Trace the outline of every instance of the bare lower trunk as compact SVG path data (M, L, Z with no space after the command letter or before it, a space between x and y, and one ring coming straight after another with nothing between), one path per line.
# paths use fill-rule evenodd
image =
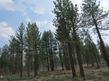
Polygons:
M21 52L20 64L20 77L22 77L23 69L23 61L22 63L23 55L22 57L23 53Z
M80 73L81 77L85 78L84 71L82 64L82 61L80 51L79 43L76 43L76 50L78 62L80 70Z
M30 65L31 67L30 63L30 59L29 58L31 57L28 57L27 66L27 74L29 78L30 76Z
M59 56L61 64L62 70L64 70L63 60L62 57L60 47L59 49Z
M38 74L38 66L39 68L38 61L38 55L35 54L34 59L34 76L35 78Z
M67 49L65 45L63 45L63 48L64 60L66 70L70 70L70 66L69 59L67 52L67 50L65 49Z
M49 71L50 70L49 65L49 57L47 57L47 70ZM48 54L48 56L49 56L49 55Z
M70 43L68 43L68 53L70 65L72 72L73 77L76 77L76 73L74 65L74 61L72 55L72 51Z
M54 66L53 53L51 48L49 49L49 53L50 65L51 71L54 71Z
M96 54L94 54L95 59L98 70L100 67L99 62Z

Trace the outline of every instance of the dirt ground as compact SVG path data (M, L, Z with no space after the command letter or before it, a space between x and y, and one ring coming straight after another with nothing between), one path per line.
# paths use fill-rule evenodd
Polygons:
M79 72L78 70L77 74L78 76L74 79L72 78L71 71L54 71L56 72L42 73L34 80L39 81L73 81L71 80L78 81L84 81L83 79L81 77L80 79ZM104 81L109 81L109 69L105 67L106 68L95 69L97 68L85 68L85 76L86 74L85 78L86 80L85 81Z

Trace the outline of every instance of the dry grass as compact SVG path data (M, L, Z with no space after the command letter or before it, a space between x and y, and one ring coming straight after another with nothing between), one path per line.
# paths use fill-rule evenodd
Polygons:
M57 70L59 71L49 72L41 72L36 78L25 80L9 80L12 81L84 81L83 79L81 77L80 79L79 72L80 71L77 71L78 75L75 79L73 77L72 79L71 71L61 71ZM107 68L102 68L98 69L92 68L85 68L85 70L86 80L85 81L104 81L109 81L109 69Z

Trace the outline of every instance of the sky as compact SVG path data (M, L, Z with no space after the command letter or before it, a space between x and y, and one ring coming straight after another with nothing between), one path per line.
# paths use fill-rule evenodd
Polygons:
M11 35L15 35L15 33L18 29L19 26L22 22L26 24L29 22L36 22L36 23L38 26L40 31L42 32L46 30L50 30L54 32L55 31L55 27L54 27L52 22L54 18L54 14L52 12L54 7L53 0L0 0L0 47L1 47L6 44L8 44L8 40L9 40ZM104 10L108 10L109 9L108 0L98 0L101 2L101 6L102 6ZM78 4L80 6L82 2L82 0L71 0L74 4ZM107 37L108 36L103 36L103 38L107 44L109 40L108 41L109 36ZM109 33L107 30L105 34L109 34ZM95 38L98 36L94 35L93 38ZM80 10L80 7L79 8Z

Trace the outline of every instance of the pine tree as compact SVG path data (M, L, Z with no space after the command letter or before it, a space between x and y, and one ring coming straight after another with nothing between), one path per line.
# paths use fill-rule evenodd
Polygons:
M14 73L18 72L20 65L20 61L19 63L20 57L19 58L20 54L19 52L20 50L20 46L18 45L20 45L17 39L15 38L17 37L12 36L10 42L9 40L10 45L9 43L9 48L10 60L12 64L11 63L12 67L11 68L13 73Z
M19 54L20 58L20 77L22 77L23 73L23 61L24 49L24 24L22 22L21 24L16 35L16 38L19 44L18 48L19 46L19 52L20 56Z
M57 27L56 31L57 35L56 33L57 36L56 36L59 41L63 44L64 48L65 48L66 45L67 47L66 51L67 51L66 57L69 57L67 59L68 63L66 64L70 63L69 64L72 70L72 74L74 78L76 75L74 64L72 56L71 41L70 33L71 27L69 25L69 20L66 18L69 16L69 12L68 14L70 8L68 7L72 6L70 4L72 3L68 0L58 0L54 2L55 8L54 9L54 13L56 16L56 18L54 22L55 27Z
M100 41L100 45L101 49L104 59L106 62L109 68L109 55L107 53L104 42L102 38L100 33L99 26L100 22L102 22L102 20L108 16L108 15L109 14L102 11L104 10L100 9L100 5L99 3L98 5L96 0L84 0L83 3L82 9L83 13L82 12L83 19L82 19L84 24L89 25L94 25L97 33Z
M50 70L50 64L49 64L49 51L48 51L48 48L49 48L49 35L47 31L44 32L41 38L42 56L41 56L42 62L44 60L44 62L46 62L48 64L46 65L47 66L47 69L48 71ZM42 57L43 56L43 57Z
M41 41L42 39L44 50L45 48L45 53L47 57L46 58L47 66L48 68L48 72L51 68L51 71L54 71L54 49L53 51L54 43L53 45L54 41L54 37L51 31L46 31L45 33L44 31Z
M63 58L63 54L62 50L63 52L62 48L62 44L58 41L57 40L59 54L60 61L62 69L63 71L64 69L64 65Z
M31 60L33 60L34 72L34 77L38 74L39 62L39 53L40 49L39 51L40 45L39 47L40 43L40 35L39 30L36 24L37 23L33 23L31 24L29 23L27 28L26 37L26 49L27 47L26 51L27 55L26 53L27 57L28 65L27 63L28 67L28 77L30 74L29 75L30 66L29 65L31 64Z
M82 76L85 80L85 76L83 67L82 63L81 50L80 43L81 45L79 35L78 30L79 32L79 27L78 23L81 23L79 21L79 17L77 5L73 6L73 5L72 3L69 9L69 14L68 19L70 23L69 24L71 25L71 29L72 37L74 41L74 46L76 51L78 63L79 65L80 72L81 78ZM73 13L73 14L72 15L72 13Z
M26 62L27 72L28 78L30 76L30 72L32 67L32 58L33 60L32 55L32 51L31 47L32 49L31 40L31 25L32 24L28 23L28 27L26 28L25 39L25 51L26 55L25 59L26 57Z
M4 45L1 50L1 54L0 59L1 60L0 63L0 68L2 69L2 73L4 71L6 73L8 73L10 68L10 57L8 52L9 52L8 48L10 47L8 45Z
M54 61L53 48L53 35L50 30L49 32L48 30L49 38L49 49L48 47L49 53L50 65L51 71L54 71Z
M85 51L84 49L85 53L85 56L88 62L90 62L93 66L96 61L97 68L101 67L99 65L99 54L98 50L96 46L92 40L91 37L87 31L86 34L87 35L84 41L85 45L84 48L85 46Z

